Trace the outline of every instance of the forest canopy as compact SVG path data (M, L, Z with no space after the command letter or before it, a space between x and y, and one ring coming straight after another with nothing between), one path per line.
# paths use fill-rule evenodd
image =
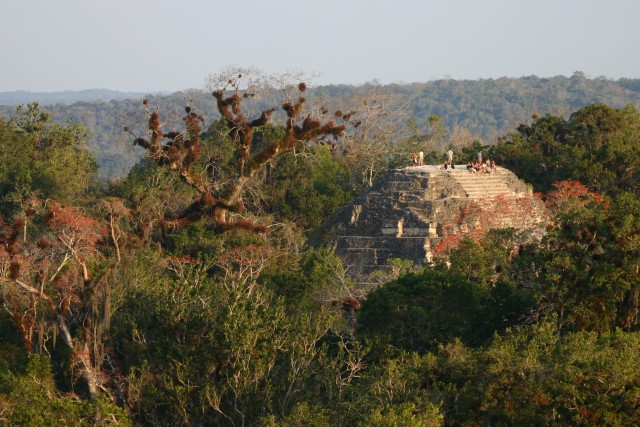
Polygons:
M429 159L442 162L445 147L453 147L457 158L471 160L481 142L454 130L451 120L434 115L424 124L414 115L414 129L399 126L410 118L400 98L372 86L341 108L320 97L326 88L307 88L302 80L286 86L277 103L266 102L235 81L234 73L212 92L210 109L194 102L180 107L182 122L169 126L171 112L158 97L137 103L137 122L115 130L144 157L122 179L100 183L95 158L85 148L89 137L85 125L55 122L47 109L31 103L0 123L0 422L9 425L98 425L359 426L524 425L537 424L640 425L640 284L640 198L637 170L640 118L635 106L590 102L565 112L540 112L501 132L488 150L492 159L514 171L540 193L550 213L550 224L543 239L523 243L512 229L493 230L477 241L467 239L431 264L418 266L394 259L377 287L366 296L349 277L348 268L329 248L310 246L308 239L332 214L388 169L406 165L416 148L424 149ZM576 75L553 82L578 87L592 81ZM461 91L464 82L442 82L420 88L424 91L446 86ZM597 81L633 92L633 81ZM546 83L537 78L524 78L531 85ZM482 82L495 88L508 81Z
M640 109L640 79L624 79L589 78L579 71L569 77L559 76L545 78L534 76L527 77L472 80L438 80L421 83L382 85L372 82L359 86L342 85L316 86L310 84L306 94L310 100L326 99L338 103L357 97L367 97L383 91L401 99L407 115L400 121L406 133L414 132L408 124L410 118L421 135L429 131L429 117L439 116L450 137L465 130L487 143L494 143L497 137L513 130L521 123L529 123L531 116L550 114L566 118L569 114L592 103L599 102L615 108L622 108L630 104ZM37 101L49 111L56 122L63 124L68 121L81 124L90 131L89 150L100 164L100 177L106 179L123 178L142 156L140 151L134 148L125 134L120 131L123 126L134 128L144 122L144 112L139 107L141 99L147 98L151 104L158 106L171 120L171 126L178 125L186 102L196 111L211 113L210 121L218 118L214 98L199 90L186 90L170 94L93 94L94 98L102 95L101 101L90 101L83 92L78 94L81 98L74 102L67 102L68 93L62 93L63 97L48 101L52 94L30 101L22 99L21 104ZM250 112L255 113L272 107L280 102L280 92L263 93ZM14 115L15 105L0 96L0 117L8 118ZM135 129L139 132L145 130L142 126Z

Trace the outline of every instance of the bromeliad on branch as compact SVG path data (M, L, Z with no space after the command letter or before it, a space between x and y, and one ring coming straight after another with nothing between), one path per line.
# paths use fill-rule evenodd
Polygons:
M302 82L297 85L298 100L285 100L280 107L263 110L257 118L249 119L241 109L242 100L253 97L247 86L241 90L247 76L240 72L235 72L219 87L212 91L218 110L229 130L229 134L236 149L234 155L234 177L221 185L219 178L212 173L203 179L200 175L192 172L191 167L197 161L201 151L200 134L204 118L187 107L184 119L184 131L163 133L158 111L151 112L147 107L149 138L135 137L134 143L146 149L149 157L159 165L178 172L182 180L196 191L196 196L192 203L177 215L161 220L164 227L184 227L208 217L220 231L238 228L261 232L266 230L266 226L238 217L244 211L243 192L247 180L278 155L294 149L299 143L312 143L335 145L344 132L349 116L341 115L339 125L333 121L322 122L309 116L301 117L306 100L302 94L308 87ZM258 149L254 147L253 131L270 123L273 113L281 109L286 115L284 136Z

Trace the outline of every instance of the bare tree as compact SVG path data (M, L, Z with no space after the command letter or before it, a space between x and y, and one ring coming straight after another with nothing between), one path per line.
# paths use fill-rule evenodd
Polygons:
M117 262L121 263L121 254L119 241L126 235L122 229L122 220L130 220L132 216L131 210L127 208L122 200L113 197L109 197L101 200L98 205L99 210L105 213L105 219L108 224L110 237L116 252Z
M378 173L385 171L400 160L410 156L400 144L403 134L403 127L406 122L406 101L397 94L393 94L381 87L367 88L364 93L344 102L343 109L337 112L348 119L353 124L354 130L343 142L341 152L348 164L352 165L351 170L358 174L360 183L371 186Z
M479 135L474 134L468 129L456 123L451 130L448 143L450 147L454 148L457 151L461 151L463 148L472 146L474 141L478 141L481 145L485 145L483 138Z
M135 137L134 143L146 149L149 157L158 165L176 171L182 180L195 191L196 197L188 207L178 214L161 220L162 225L170 227L182 227L209 217L221 231L238 228L265 232L266 227L239 216L244 212L243 192L250 178L278 155L294 149L299 144L313 143L335 145L344 132L349 118L336 115L336 119L323 122L304 112L306 100L302 95L307 89L306 83L299 81L297 85L284 85L285 99L280 106L263 110L258 117L250 119L242 109L242 103L256 97L263 90L271 87L276 79L282 84L286 77L270 78L254 70L231 68L209 78L209 85L217 104L217 108L228 129L228 134L234 145L234 176L223 181L212 171L207 175L202 175L191 170L201 154L200 135L204 122L204 117L187 107L184 119L184 130L165 133L162 129L162 124L159 112L150 110L147 104L149 138ZM270 123L273 114L279 111L283 113L284 137L271 142L265 146L257 147L253 144L254 131ZM299 96L294 100L291 94L295 91ZM292 80L298 75L291 75Z

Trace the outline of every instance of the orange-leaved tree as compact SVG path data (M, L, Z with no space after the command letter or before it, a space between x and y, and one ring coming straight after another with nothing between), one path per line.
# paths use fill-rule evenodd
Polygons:
M107 227L75 208L65 207L51 200L44 204L34 199L12 224L0 219L0 303L21 334L25 349L29 353L49 354L59 335L69 351L70 365L79 378L85 379L90 397L96 396L104 385L101 368L105 350L102 345L102 336L108 327L110 314L108 286L91 275L92 266L100 262L101 255L98 248L107 236Z

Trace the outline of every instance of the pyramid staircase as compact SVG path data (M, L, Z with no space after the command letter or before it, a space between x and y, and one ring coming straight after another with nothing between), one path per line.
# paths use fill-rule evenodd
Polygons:
M461 185L467 197L476 199L485 198L492 198L503 194L516 195L525 195L520 188L513 188L508 185L505 179L506 175L504 169L499 168L491 173L477 172L473 173L466 171L456 172L450 173L456 182Z

